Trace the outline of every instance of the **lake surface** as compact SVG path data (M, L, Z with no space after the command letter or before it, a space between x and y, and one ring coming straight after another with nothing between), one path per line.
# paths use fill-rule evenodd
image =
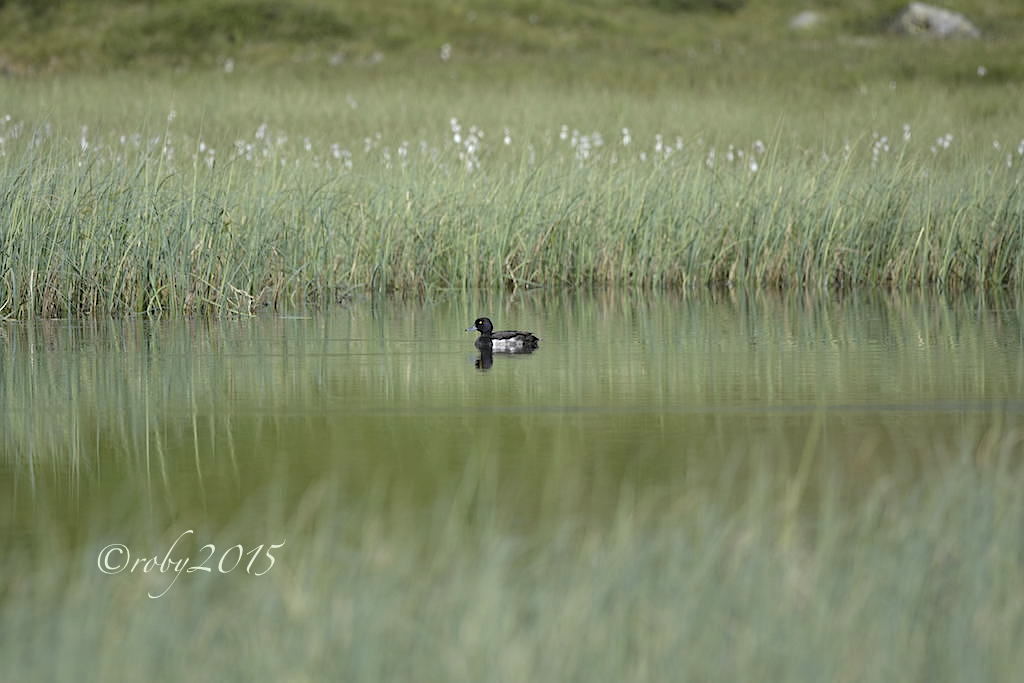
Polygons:
M452 297L426 303L383 299L304 314L223 321L41 321L3 326L0 342L2 486L17 501L5 526L16 531L31 522L24 516L46 499L56 505L55 516L74 518L127 489L136 492L139 506L165 516L196 508L213 517L233 513L242 497L286 484L299 492L329 469L344 468L355 493L381 475L429 497L437 484L460 474L468 458L500 459L524 491L542 490L537 464L555 457L609 476L663 482L695 458L713 462L727 455L777 459L782 468L807 447L845 463L852 481L907 465L900 459L940 457L980 437L994 420L1024 426L1024 349L1019 304L1009 300L874 296L825 299L727 293L699 296L529 293L516 297ZM498 325L533 330L544 340L532 355L495 355L491 368L481 371L473 335L462 331L479 315L490 315Z
M643 507L644 500L704 500L740 510L757 480L793 494L796 514L814 518L827 491L830 505L854 504L884 481L899 487L983 451L994 438L1013 454L1022 447L1006 434L1024 434L1024 334L1021 302L1009 297L846 296L824 297L726 292L698 295L528 292L517 295L450 295L427 301L368 299L317 311L220 321L119 320L0 323L0 521L9 571L26 583L56 556L76 569L51 580L57 585L78 581L91 588L111 579L96 572L96 549L114 540L154 556L186 528L227 543L268 543L288 535L280 573L316 565L306 544L329 522L334 543L351 543L353 558L367 538L442 538L454 515L495 537L540 547L569 520L586 525L614 525L625 505ZM503 327L531 330L543 338L539 350L531 355L497 355L485 370L466 327L484 314Z

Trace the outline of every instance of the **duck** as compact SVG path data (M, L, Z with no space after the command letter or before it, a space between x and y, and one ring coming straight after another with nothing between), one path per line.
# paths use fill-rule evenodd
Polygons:
M476 349L507 353L530 353L538 348L540 338L530 332L510 330L500 331L494 331L490 318L482 317L476 319L471 327L467 328L467 332L477 331L481 333L475 342Z

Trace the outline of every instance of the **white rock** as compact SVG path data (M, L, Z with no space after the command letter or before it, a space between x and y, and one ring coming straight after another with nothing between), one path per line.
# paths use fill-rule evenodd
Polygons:
M980 30L963 15L953 11L918 2L911 2L896 18L891 27L894 32L913 35L925 35L940 38L979 38L981 34Z
M794 30L807 30L815 27L821 24L823 20L821 13L811 10L804 10L792 17L789 22L789 27Z

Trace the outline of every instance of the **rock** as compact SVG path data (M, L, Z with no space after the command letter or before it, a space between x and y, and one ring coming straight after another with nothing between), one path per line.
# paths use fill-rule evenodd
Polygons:
M912 35L924 35L939 38L979 38L981 34L980 30L964 16L960 13L919 2L911 2L896 18L891 26L891 30L897 33Z
M823 20L821 13L811 10L806 10L800 12L791 18L788 25L792 30L807 30L819 26Z

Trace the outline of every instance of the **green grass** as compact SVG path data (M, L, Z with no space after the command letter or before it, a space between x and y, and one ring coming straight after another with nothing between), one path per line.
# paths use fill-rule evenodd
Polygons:
M0 126L0 316L21 319L39 315L246 313L266 303L331 302L360 290L415 292L502 286L679 288L728 285L815 289L861 287L956 289L1020 288L1022 282L1021 111L1024 54L1012 31L1024 18L1011 3L963 4L986 30L986 40L938 42L899 39L880 30L896 3L837 3L824 6L825 28L794 36L784 24L800 2L748 3L735 12L668 12L656 2L536 2L496 6L482 1L453 4L197 2L5 4L0 10L11 27L0 48L9 75L0 85L8 119ZM466 139L472 126L484 133L467 158ZM458 144L449 123L455 116L462 127ZM658 136L674 153L656 151Z
M771 287L1003 288L1024 284L1024 206L1020 192L1021 142L1015 85L979 82L953 91L916 80L874 83L827 97L814 85L780 93L765 87L645 92L646 85L596 90L589 81L487 83L476 71L441 64L410 73L368 74L335 83L211 74L145 81L129 74L4 84L13 117L2 125L0 225L0 315L13 318L154 312L173 314L243 312L266 302L331 301L358 290L421 292L451 288L606 285L652 288L737 284ZM460 142L455 142L451 118L458 118ZM936 140L951 134L948 150Z
M715 43L720 55L742 47L761 57L782 45L797 53L808 44L884 38L887 21L906 3L901 0L867 0L813 3L825 18L820 27L806 35L787 29L789 18L810 5L802 0L630 0L622 3L609 0L518 0L498 4L484 0L441 1L428 3L316 0L276 3L265 0L152 0L145 2L98 0L41 2L9 0L0 7L0 22L6 28L0 39L0 67L11 73L94 70L129 65L151 68L211 65L231 56L240 64L325 63L334 56L356 64L378 53L388 60L415 62L437 54L442 44L452 44L456 57L514 59L524 55L541 55L560 60L607 55L630 59L657 56L676 62ZM1021 48L1016 38L1024 24L1024 13L1013 0L961 0L954 5L981 26L989 46L956 49L986 50L1019 77ZM734 12L699 11L715 4L739 8ZM928 60L905 65L922 70L933 69Z

